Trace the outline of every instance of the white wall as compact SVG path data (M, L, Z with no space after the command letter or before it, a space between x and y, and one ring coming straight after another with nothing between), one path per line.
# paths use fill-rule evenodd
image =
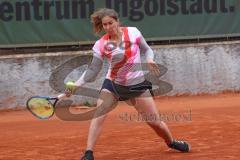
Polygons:
M216 93L228 90L233 91L240 91L240 43L238 42L225 44L221 43L217 44L199 44L189 45L152 47L156 54L155 61L161 64L168 68L167 73L160 78L173 86L173 90L165 95L168 95L195 94L208 93ZM35 54L16 55L0 56L0 109L6 108L25 107L25 103L28 98L33 95L49 95L53 96L59 94L49 86L49 77L54 69L65 61L77 55L86 55L90 53L86 52L79 52L66 52ZM100 89L102 82L104 78L100 75L105 75L107 68L106 62L103 70L99 75L96 82L88 84L88 87L96 89ZM86 67L86 65L75 70L69 75L65 81L70 80L76 80L81 74ZM73 99L81 104L87 101L94 103L96 99L77 96Z

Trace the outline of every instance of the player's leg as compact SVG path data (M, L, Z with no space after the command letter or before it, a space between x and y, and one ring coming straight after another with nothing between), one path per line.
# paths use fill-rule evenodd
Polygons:
M169 130L167 126L164 122L160 120L159 114L152 97L151 96L150 92L147 89L147 91L138 97L134 98L135 100L135 104L134 106L138 112L146 122L158 135L164 139L167 144L170 144L173 140L172 135Z
M95 113L94 117L91 121L91 122L88 135L87 146L85 154L82 158L82 160L93 160L93 151L94 147L96 144L97 140L99 137L101 133L103 124L108 112L109 112L115 108L117 104L117 100L115 96L109 91L105 89L102 89L100 93L99 99L97 101L97 109Z
M163 138L167 145L171 148L176 149L183 152L187 152L190 150L190 146L186 143L187 142L174 140L172 135L168 127L165 122L161 121L156 105L149 91L150 90L148 90L138 97L134 98L135 102L135 107L137 111L141 114L144 119L145 116L145 121L146 119L148 125L161 137Z

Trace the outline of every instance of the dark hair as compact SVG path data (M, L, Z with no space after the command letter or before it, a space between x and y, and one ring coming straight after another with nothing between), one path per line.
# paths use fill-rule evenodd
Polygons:
M119 19L118 13L115 10L107 8L102 8L94 12L91 16L91 21L93 24L93 29L94 33L99 34L102 32L103 28L102 23L102 19L107 16L111 17L115 19L117 22Z

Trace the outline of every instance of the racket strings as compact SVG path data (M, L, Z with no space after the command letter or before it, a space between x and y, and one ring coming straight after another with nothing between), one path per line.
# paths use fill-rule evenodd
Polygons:
M44 98L38 98L37 97L30 99L28 102L28 108L33 114L39 118L43 119L48 118L52 116L54 112L54 108L51 102Z

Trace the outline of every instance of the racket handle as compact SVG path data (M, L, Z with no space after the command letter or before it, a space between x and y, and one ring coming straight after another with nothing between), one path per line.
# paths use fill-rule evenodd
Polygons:
M59 95L56 97L59 99L61 99L66 97L66 94L63 93Z

